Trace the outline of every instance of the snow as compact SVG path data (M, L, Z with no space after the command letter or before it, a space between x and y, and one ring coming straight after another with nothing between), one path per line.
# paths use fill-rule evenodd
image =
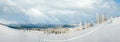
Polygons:
M119 32L120 28L120 25L119 27L120 24L106 24L108 25L100 26L99 29L96 30L90 34L85 36L85 37L80 38L76 40L72 40L71 42L79 42L77 41L82 42L120 42L119 38L120 40L120 32L119 34L120 30Z
M120 23L120 17L116 18L113 18L109 21L113 21L111 23L107 24L105 23L98 25L95 26L87 29L85 30L74 32L70 32L66 34L56 34L58 35L54 34L45 34L41 32L36 31L32 32L27 32L21 31L14 29L1 25L0 26L0 42L120 42L119 38L120 40L120 32L119 34L120 30L120 25L119 27Z
M36 39L31 36L29 36L29 33L25 33L24 31L24 33L20 31L13 29L0 25L0 42L36 42ZM32 39L31 40L31 38L32 38Z

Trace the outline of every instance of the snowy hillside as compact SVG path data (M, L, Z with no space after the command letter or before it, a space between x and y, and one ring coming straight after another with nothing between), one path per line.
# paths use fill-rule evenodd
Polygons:
M120 17L117 18L114 18L110 20L113 22L109 23L105 23L98 25L95 26L82 31L74 32L70 32L66 34L58 34L60 35L53 34L47 35L49 34L44 34L41 32L36 31L32 32L25 32L14 29L12 29L2 25L0 25L0 42L59 42L57 41L64 42L64 41L71 42L120 42L119 38L120 40L120 32L119 34L120 30L120 25L119 27L120 23L120 19L119 21Z

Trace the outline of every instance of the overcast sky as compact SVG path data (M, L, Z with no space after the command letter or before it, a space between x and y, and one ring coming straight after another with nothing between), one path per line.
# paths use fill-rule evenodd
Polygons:
M114 16L120 15L120 7L119 9L120 5L120 1L118 0L0 0L0 22L8 24L21 23L36 23L47 24L45 23L50 24L70 24L79 23L81 21L89 21L94 19L95 18L95 14L98 12L100 14L106 14L106 15L108 14Z

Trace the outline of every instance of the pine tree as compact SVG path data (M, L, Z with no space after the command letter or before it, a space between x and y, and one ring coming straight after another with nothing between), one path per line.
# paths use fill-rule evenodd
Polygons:
M87 23L85 21L84 26L85 30L87 27Z
M100 18L97 12L96 14L96 24L100 24Z
M87 23L87 28L91 27L90 26L90 23Z
M100 20L102 22L108 21L107 20L107 19L105 15L103 13Z
M80 29L81 28L83 28L83 26L81 22L79 24Z

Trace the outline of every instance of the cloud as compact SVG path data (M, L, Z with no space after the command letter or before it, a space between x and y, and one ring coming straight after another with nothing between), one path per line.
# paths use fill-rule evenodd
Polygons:
M25 1L21 0L0 0L0 4L2 4L2 6L0 6L0 8L1 10L2 8L1 13L3 13L9 14L10 11L12 15L13 13L13 17L15 13L16 14L20 14L20 13L24 15L29 17L28 19L29 21L27 22L34 23L70 23L74 22L79 23L77 22L81 21L81 18L85 18L94 16L95 13L98 12L100 13L104 11L105 13L110 12L111 6L112 8L112 12L118 11L119 10L118 6L116 2L114 2L114 0L109 1L105 0L23 0ZM21 21L25 21L24 19ZM10 17L13 18L12 16ZM22 17L25 18L27 17ZM6 13L7 11L8 13ZM3 15L5 14L1 14ZM19 17L21 17L20 15Z
M37 17L35 18L41 17L45 17L44 12L43 14L40 10L32 8L28 10L27 10L25 14L31 17Z
M52 10L47 12L50 14L55 14L60 13L65 15L66 13L66 15L71 14L75 14L77 12L70 10Z
M53 2L48 4L54 7L65 8L93 8L92 5L97 1L95 0L63 0L57 1L53 0L51 1Z

